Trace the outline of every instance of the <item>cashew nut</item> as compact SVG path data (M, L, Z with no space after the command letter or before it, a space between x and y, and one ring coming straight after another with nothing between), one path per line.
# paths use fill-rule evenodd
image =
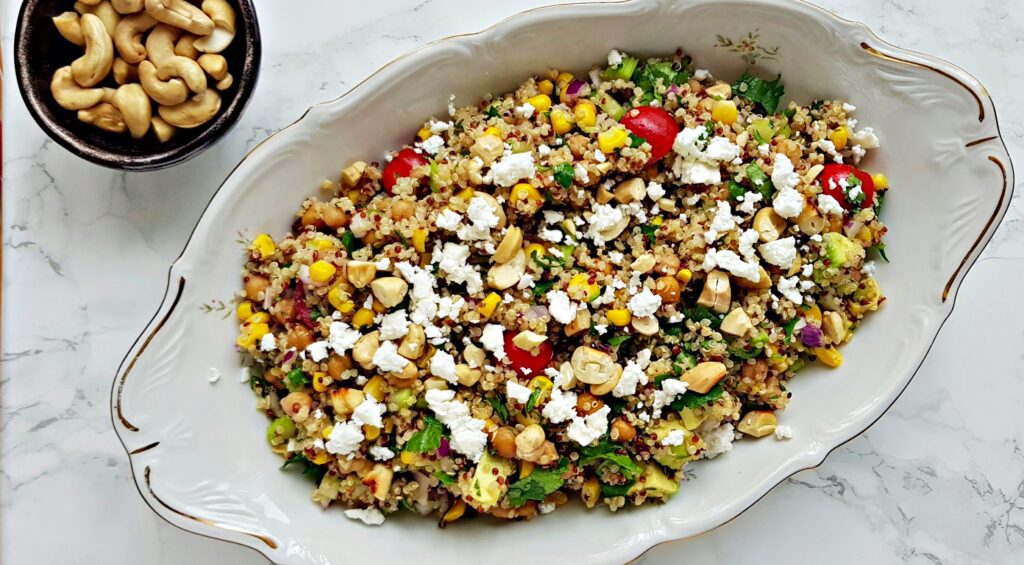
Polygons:
M158 116L152 116L152 129L158 140L163 143L169 141L174 136L176 129Z
M106 30L109 35L113 36L117 26L122 16L114 9L109 0L101 0L103 1L90 3L80 2L76 2L74 6L76 11L83 15L88 14L92 14L98 17L103 23Z
M138 65L129 64L119 57L114 60L112 67L112 71L114 79L119 85L134 82L138 82L139 78Z
M216 54L204 54L198 57L197 62L209 76L218 81L224 79L228 74L228 67L226 59L222 55Z
M70 42L78 46L84 46L84 40L79 20L80 16L77 12L69 11L63 13L56 17L52 18L52 20L59 33Z
M185 30L198 35L210 35L214 30L214 22L199 8L185 0L145 0L146 11L153 17L162 22Z
M590 386L590 393L595 396L603 396L612 392L620 380L623 372L623 367L619 364L615 363L611 377L605 382L601 384L595 384Z
M736 425L737 430L747 435L758 438L765 436L774 432L777 425L777 417L772 411L764 410L753 410L744 415L740 422Z
M516 452L517 457L524 460L533 459L534 454L539 455L539 451L542 450L546 439L544 429L540 426L536 424L531 424L523 429L515 438Z
M103 96L102 98L102 102L113 103L113 98L117 90L113 88L107 87L102 87Z
M680 380L687 383L689 390L702 394L706 394L720 381L724 378L727 373L726 367L723 363L717 362L701 362L695 367L685 372L680 378Z
M406 296L408 292L408 283L404 280L398 277L385 277L374 280L370 285L372 292L375 298L388 308L393 307L400 303Z
M474 198L478 197L484 199L489 204L492 209L492 211L498 218L498 222L494 229L499 230L503 229L507 222L507 217L503 208L492 195L480 192L474 192Z
M174 126L187 129L197 127L210 120L216 115L221 106L221 97L215 90L209 89L203 93L196 95L189 100L177 105L171 106L160 105L158 113L165 121Z
M236 30L236 16L235 12L227 0L203 0L201 7L202 11L211 18L216 27L222 28L234 33Z
M220 91L228 90L233 84L233 76L229 73L222 79L215 84L215 88Z
M591 314L587 308L578 308L576 316L572 322L564 327L564 332L566 336L570 337L589 330L591 326Z
M198 36L189 33L185 33L180 37L174 47L174 54L192 59L196 59L200 56L200 52L195 48L194 43Z
M411 360L415 360L422 356L424 352L425 338L425 333L422 327L418 324L410 324L407 335L403 338L397 350L399 355Z
M116 91L113 97L112 103L120 111L132 137L140 140L150 128L152 116L152 102L140 84L133 83L120 86Z
M194 45L197 50L207 53L219 53L225 50L230 45L234 38L235 32L227 30L219 26L214 28L214 31L209 35L196 40Z
M495 263L501 264L509 262L522 247L523 239L523 232L519 227L511 226L508 230L498 246L492 258Z
M497 290L505 290L517 284L522 278L525 273L526 263L526 256L524 250L519 249L509 262L502 264L496 264L491 267L487 274L487 285Z
M155 66L175 56L175 43L182 33L181 29L165 24L160 24L153 28L147 37L145 45L148 58Z
M147 60L139 64L138 71L140 81L147 94L158 104L165 106L174 106L184 103L188 97L189 91L184 82L177 78L162 82L157 75L157 70L153 63Z
M614 199L621 204L628 204L635 201L642 201L646 194L646 187L644 181L637 177L620 182L614 189Z
M630 216L626 214L623 214L622 219L612 226L598 233L602 239L607 242L615 239L628 227L630 220Z
M549 338L546 335L538 334L530 330L526 330L518 333L513 339L513 343L519 348L527 351L531 351L543 343Z
M749 317L741 307L737 307L726 316L721 323L720 330L724 333L730 334L739 337L746 335L753 327L752 323Z
M68 110L79 110L92 107L101 102L104 94L103 89L99 88L86 89L79 86L73 78L70 66L65 66L56 71L51 82L51 92L58 104Z
M345 267L345 275L348 280L355 288L359 289L363 288L372 282L376 276L377 269L376 263L365 261L357 261L353 260L348 262Z
M121 14L134 14L140 12L145 9L145 0L111 0L111 4L116 11Z
M779 239L784 232L787 226L787 221L783 218L771 207L765 207L758 211L753 218L752 226L757 231L762 242L770 242Z
M157 79L165 81L175 78L182 78L191 91L197 94L201 94L207 90L207 82L205 73L196 61L180 56L174 56L157 65Z
M373 360L374 355L380 346L380 331L373 331L360 337L353 346L352 351L352 358L362 367L367 370L373 370L376 366Z
M142 34L156 26L158 22L150 16L144 12L122 18L116 29L113 37L114 43L122 59L129 63L136 64L146 58L146 50L141 40Z
M81 0L81 4L87 5L90 6L94 6L100 3L103 0Z
M80 19L85 45L85 53L71 64L71 68L74 79L80 86L89 87L96 85L104 79L110 71L113 63L113 46L111 37L107 32L102 22L97 16L90 14L85 14Z
M570 362L575 377L581 382L587 384L602 384L611 379L615 371L615 364L612 358L608 353L586 346L580 346L573 353Z
M698 305L706 307L720 313L726 313L731 303L731 287L728 274L718 270L712 270L707 276L702 292L697 301Z
M85 123L93 125L103 130L115 133L123 133L128 130L122 115L116 107L106 102L102 102L88 109L82 109L78 111L78 119Z
M658 333L660 328L660 324L656 317L652 316L638 317L634 315L631 319L631 326L640 334L646 336L652 336Z

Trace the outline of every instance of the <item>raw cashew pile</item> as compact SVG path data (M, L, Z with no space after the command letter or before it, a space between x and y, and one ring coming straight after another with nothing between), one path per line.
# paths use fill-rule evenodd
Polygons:
M74 3L74 9L52 18L59 33L69 41L84 48L84 54L69 65L56 70L51 83L51 93L62 108L77 111L79 120L110 132L130 134L134 139L142 139L151 128L158 141L165 142L172 138L177 128L194 128L211 120L221 108L220 92L231 87L233 81L223 52L235 37L236 13L227 0L202 0L201 8L185 0L82 0ZM118 88L101 85L111 74Z

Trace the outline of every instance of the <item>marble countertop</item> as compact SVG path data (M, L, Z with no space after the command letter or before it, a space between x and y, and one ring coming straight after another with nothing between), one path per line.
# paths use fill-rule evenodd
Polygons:
M507 0L496 4L459 0L409 0L369 3L305 0L301 3L258 1L264 44L263 73L254 99L238 126L215 148L185 165L149 174L116 173L77 159L48 139L27 114L12 77L4 85L3 303L2 414L0 421L0 561L7 563L106 563L110 565L168 563L265 563L253 551L185 533L163 522L147 508L133 487L126 457L111 428L107 402L113 374L125 351L150 317L164 292L166 268L177 256L205 203L232 166L260 140L296 119L310 104L337 96L398 54L444 36L478 30L522 10L545 4L546 0ZM1024 302L1004 299L1002 292L1024 281L1024 218L1019 191L1003 223L963 285L954 312L917 377L888 414L864 434L835 451L819 468L795 475L734 521L706 535L660 546L644 556L642 562L765 563L1008 563L1024 554L1024 380ZM1023 85L1024 2L936 0L822 0L818 3L868 25L887 41L953 61L975 74L995 98L1007 144L1020 163L1024 141L1024 100L1016 90ZM3 5L3 52L8 70L17 1Z

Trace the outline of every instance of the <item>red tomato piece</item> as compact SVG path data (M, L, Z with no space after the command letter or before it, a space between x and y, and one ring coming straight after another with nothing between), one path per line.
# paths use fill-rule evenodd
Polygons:
M530 378L543 374L544 370L549 367L553 356L553 349L549 341L545 341L538 346L535 351L524 350L514 344L513 339L518 332L507 331L504 335L504 345L505 351L514 370L521 376Z
M819 178L823 189L823 193L835 199L846 210L854 209L867 208L874 205L875 186L872 177L867 173L848 164L826 164ZM850 185L851 181L847 180L852 176L860 182L860 187L864 197L863 201L858 205L849 201L845 193L842 184ZM849 194L849 188L845 191Z
M382 183L386 191L391 194L394 186L400 177L408 177L413 169L422 166L428 165L428 161L421 155L411 148L405 148L398 152L393 158L385 167L382 174Z
M669 152L680 129L674 118L667 112L659 108L648 106L642 106L630 109L620 121L633 134L646 140L651 146L651 161L658 161Z

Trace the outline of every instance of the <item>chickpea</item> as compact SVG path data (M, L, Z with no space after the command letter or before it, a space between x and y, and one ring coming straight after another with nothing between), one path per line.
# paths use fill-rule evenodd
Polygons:
M353 364L351 357L347 355L341 357L335 354L330 356L327 362L327 373L335 380L339 379L343 372L352 368Z
M303 211L300 217L300 222L302 226L307 226L322 227L324 222L320 212L321 206L319 202L314 202L307 206Z
M741 369L741 376L745 379L749 379L758 382L764 381L768 374L768 364L767 360L762 358L751 364L748 363L743 365Z
M675 277L666 275L659 278L655 281L655 294L661 297L663 304L676 304L680 301L681 286L679 282Z
M416 207L415 203L407 200L398 200L393 202L391 209L391 217L395 220L399 220L413 216L415 213Z
M331 205L325 205L322 210L322 217L326 225L333 229L338 229L347 226L349 222L349 217L342 209L337 206Z
M593 414L604 406L604 402L588 391L580 393L577 399L577 409L585 415Z
M274 305L272 306L271 311L276 321L281 324L285 324L292 320L294 316L294 300L287 298L279 301Z
M530 460L534 460L540 453L544 446L545 438L545 432L538 424L531 424L521 431L515 438L516 456L521 459Z
M636 436L636 431L635 427L623 418L617 418L612 422L609 435L612 440L619 443L627 443L633 440Z
M246 297L255 301L262 301L264 291L270 286L270 282L268 278L262 275L253 274L251 275L247 275L244 279L244 288L246 293Z
M264 379L272 386L276 387L282 383L284 377L284 373L281 369L277 367L273 367L266 371L264 375Z
M655 272L664 275L674 276L679 271L681 264L680 258L674 254L668 254L659 258L655 266Z
M300 423L308 419L310 411L312 407L312 399L309 394L302 392L293 392L281 399L281 405L286 414L294 420Z
M293 347L300 351L304 350L307 347L314 342L314 336L312 331L306 327L301 325L295 325L288 331L287 338L287 343L289 347Z
M502 457L510 459L515 457L516 453L516 448L515 441L516 435L513 429L507 426L498 428L491 436L491 443L498 455Z

